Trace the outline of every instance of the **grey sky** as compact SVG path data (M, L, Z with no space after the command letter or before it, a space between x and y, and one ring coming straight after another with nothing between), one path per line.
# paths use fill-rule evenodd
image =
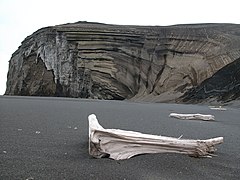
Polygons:
M120 1L108 0L43 0L39 1L35 0L0 0L0 83L0 95L5 92L8 67L8 62L12 54L21 44L25 37L31 34L38 29L47 26L67 23L81 21L97 22L115 24L148 25L167 25L193 23L233 23L240 24L239 1L235 0L203 0L199 1L187 0L118 0Z

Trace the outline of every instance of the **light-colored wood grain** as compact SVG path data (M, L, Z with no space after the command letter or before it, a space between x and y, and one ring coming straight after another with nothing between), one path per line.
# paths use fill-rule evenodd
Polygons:
M170 137L147 134L132 131L128 131L116 129L105 129L99 124L95 114L91 114L88 118L89 122L89 154L96 158L108 157L115 160L119 160L128 159L136 155L142 154L153 153L175 153L188 154L189 156L200 157L211 157L213 152L215 152L215 145L223 143L223 137L218 137L205 140L196 140L176 138Z
M170 113L169 117L172 117L180 119L189 120L199 120L210 121L214 121L215 119L216 118L212 115L207 115L196 113L198 114L184 114L174 113Z

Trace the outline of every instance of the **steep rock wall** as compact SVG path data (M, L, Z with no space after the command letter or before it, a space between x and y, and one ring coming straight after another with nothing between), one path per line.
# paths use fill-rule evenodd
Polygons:
M228 102L232 100L240 99L240 58L227 65L218 71L211 77L205 80L198 86L191 89L182 96L179 100L179 101L183 102L194 103L198 102L215 101Z
M212 77L217 71L240 57L240 26L231 24L214 24L182 25L163 27L126 26L110 25L94 23L79 22L77 23L61 25L41 29L31 35L24 40L19 48L13 55L9 63L9 68L6 94L11 95L42 95L75 97L105 99L127 99L149 101L174 101L185 93L191 88L199 86L204 80Z

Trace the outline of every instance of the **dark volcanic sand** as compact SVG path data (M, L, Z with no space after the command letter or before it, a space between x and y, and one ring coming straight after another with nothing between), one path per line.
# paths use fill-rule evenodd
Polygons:
M0 179L82 179L123 179L135 180L150 179L150 180L167 179L239 179L240 175L240 109L227 107L227 111L218 111L210 110L208 106L190 105L166 104L135 103L111 101L101 101L65 98L23 97L14 97L0 96ZM94 159L88 155L88 125L87 116L92 113L95 113L103 127L108 128L117 128L138 131L145 133L178 137L183 134L183 138L198 138L202 139L220 136L224 136L224 143L218 146L217 157L209 158L191 158L186 155L176 154L160 154L142 155L134 157L128 160L116 161L109 159ZM214 122L181 120L167 117L171 112L186 113L202 113L215 115L216 121Z

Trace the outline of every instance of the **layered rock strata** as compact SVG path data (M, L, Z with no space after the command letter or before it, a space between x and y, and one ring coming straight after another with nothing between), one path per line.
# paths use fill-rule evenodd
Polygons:
M210 24L180 25L163 27L155 26L129 26L109 25L96 23L78 22L77 23L54 26L41 29L26 38L16 52L14 52L9 63L9 67L6 94L11 95L60 96L72 97L121 100L127 99L160 102L167 101L174 101L183 95L192 92L207 79L211 79L217 71L240 58L240 25L228 24Z
M178 101L183 102L193 103L213 101L228 102L232 101L233 100L240 99L240 58L227 65L223 68L216 72L212 77L205 80L198 86L193 88L183 95Z

